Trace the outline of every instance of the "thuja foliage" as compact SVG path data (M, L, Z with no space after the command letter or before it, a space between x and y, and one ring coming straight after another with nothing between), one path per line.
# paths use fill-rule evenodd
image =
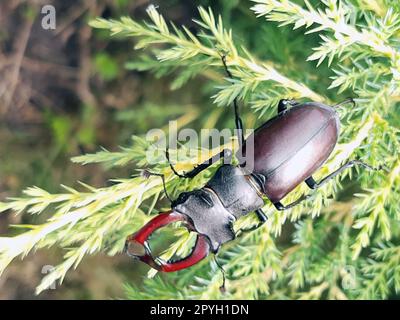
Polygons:
M245 110L258 115L263 120L275 113L278 100L284 97L334 104L347 95L355 97L357 106L339 109L342 122L340 141L329 160L314 176L318 179L333 171L346 161L357 158L376 166L385 165L385 170L374 172L351 168L316 192L302 205L285 212L276 212L267 200L264 210L270 218L261 228L225 245L218 255L228 276L225 293L219 290L222 276L211 258L187 270L162 276L150 271L149 276L139 285L126 284L127 297L134 299L224 298L245 299L383 299L397 296L400 289L400 161L399 157L400 41L400 7L397 2L388 0L320 1L257 0L249 4L252 14L246 19L258 19L259 25L280 25L282 43L292 28L305 31L296 43L308 56L309 62L285 63L276 59L261 60L235 38L235 24L227 30L223 20L211 10L200 7L195 32L167 21L154 6L148 8L148 18L144 23L127 17L116 20L97 19L90 24L95 28L106 29L119 38L135 38L136 50L143 50L143 58L129 64L129 68L153 72L159 76L175 76L172 88L178 88L197 75L204 75L215 82L213 100L217 105L228 108L236 97ZM35 215L51 211L51 217L44 224L24 226L25 230L12 237L0 237L0 273L15 257L24 256L33 250L55 246L65 249L64 261L45 277L37 290L39 294L56 280L62 281L69 269L77 267L84 257L102 251L114 256L122 251L126 237L163 208L157 201L163 196L161 180L157 177L144 178L139 173L130 178L113 180L110 187L96 188L83 184L79 190L64 186L64 193L51 194L37 187L28 188L20 198L13 198L0 204L0 212L10 211ZM103 163L106 167L134 165L138 168L148 168L166 175L167 189L174 196L183 191L201 187L213 173L214 167L192 180L181 180L171 173L162 150L140 137L133 137L132 144L116 152L102 151L72 159L78 164ZM183 145L178 151L180 161L176 165L177 170L186 171L218 150L189 150ZM179 240L163 253L164 257L185 255L192 245L193 235L181 229L176 230ZM310 191L302 184L284 200L288 202ZM256 221L253 214L236 222L235 228L248 227ZM225 56L234 79L226 78L221 62L221 55ZM305 64L311 64L312 75L299 72ZM273 51L273 41L260 45L267 52ZM149 150L156 158L156 165L147 163ZM331 83L325 89L320 83ZM307 46L311 42L314 48Z

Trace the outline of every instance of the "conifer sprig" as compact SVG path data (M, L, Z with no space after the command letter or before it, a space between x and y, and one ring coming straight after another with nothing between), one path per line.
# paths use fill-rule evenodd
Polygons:
M260 62L246 50L242 48L238 49L232 38L232 30L226 30L223 26L221 15L217 19L211 10L199 7L200 20L193 20L201 29L198 35L194 35L189 29L184 26L180 29L173 24L169 26L154 6L150 6L147 11L152 23L145 23L141 24L128 17L123 17L119 20L112 20L98 19L90 23L93 27L111 30L111 34L139 38L135 49L143 49L155 44L164 44L168 46L164 49L155 51L155 55L160 62L167 62L164 66L172 68L177 66L168 63L182 60L181 65L187 65L189 59L191 65L201 65L204 72L207 65L221 68L221 55L225 55L227 63L237 80L230 80L230 85L224 86L214 97L216 103L220 105L228 105L237 97L242 99L255 90L263 82L271 82L286 90L286 94L295 97L307 97L316 101L321 101L325 99L303 84L287 77L279 72L271 62ZM136 64L137 68L141 68L142 64Z
M328 102L327 98L345 92L356 96L357 106L338 109L342 122L342 130L339 142L331 157L315 175L317 181L346 162L358 158L376 167L384 165L386 169L378 172L352 168L314 192L312 198L290 211L277 213L268 201L264 210L270 218L262 228L242 236L222 248L219 258L228 274L226 294L220 291L221 276L211 259L179 273L160 277L153 273L139 286L127 286L127 297L134 299L232 298L239 299L269 299L278 298L317 299L386 298L398 294L400 279L398 264L400 241L399 215L400 183L400 143L398 105L400 93L399 20L400 8L389 1L370 2L368 7L344 1L326 0L316 9L307 0L302 3L286 0L257 0L253 10L258 16L265 16L273 25L276 21L282 26L306 27L306 33L318 33L322 40L308 60L329 61L331 87L317 93L312 89L328 76L317 68L308 82L286 76L278 62L262 62L233 40L234 30L226 30L220 17L216 18L212 11L199 8L198 33L168 23L152 5L148 11L150 22L139 23L127 17L116 20L98 19L91 23L93 27L107 29L122 38L135 38L137 49L145 49L142 59L130 64L130 68L153 71L160 76L179 70L176 87L198 74L206 72L215 84L215 102L227 107L237 96L246 105L251 104L260 114L273 109L276 113L276 103L280 98L289 97ZM85 186L86 192L65 187L67 192L60 194L51 194L37 187L29 188L23 197L0 203L0 212L11 210L20 213L37 214L52 212L51 218L44 225L26 226L27 230L18 236L0 238L0 271L4 270L11 260L32 250L56 245L67 250L64 262L45 278L38 291L45 289L55 280L63 278L69 269L77 266L84 256L101 251L114 255L122 250L125 237L149 219L144 213L155 213L164 209L155 204L162 190L161 179L136 176L129 179L118 179L111 187L97 188ZM102 163L110 167L132 165L136 168L148 167L145 153L151 146L138 136L132 145L117 152L102 150L97 153L73 158L76 163ZM166 174L168 190L176 196L179 192L202 187L213 172L214 167L190 181L182 181L173 176L164 158L160 157L152 169ZM218 150L204 150L201 156L183 147L180 152L190 155L177 164L178 171L186 171ZM190 248L190 234L177 231L182 239L163 254L170 258L174 253L185 254ZM225 55L235 80L226 79L223 86L219 83L222 79L221 55ZM236 222L235 229L247 228L256 223L255 216L251 214ZM310 191L303 183L283 201L289 202ZM152 198L150 209L143 205ZM291 239L284 242L280 236Z

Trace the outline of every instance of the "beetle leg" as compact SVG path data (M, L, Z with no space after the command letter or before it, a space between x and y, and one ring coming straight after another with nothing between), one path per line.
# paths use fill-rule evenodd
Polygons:
M320 187L336 176L342 172L346 169L355 165L360 165L368 169L373 170L378 170L383 169L380 167L374 168L369 165L358 160L351 160L345 164L335 171L324 178L319 182L315 181L312 176L305 180L306 184L312 189L315 189ZM281 202L277 202L273 203L277 210L281 211L285 210L290 209L297 205L308 198L312 195L304 195L295 201L285 206Z
M286 109L287 111L287 104L288 100L286 99L281 99L278 104L278 114L285 111Z
M229 164L231 163L232 155L232 151L228 149L223 149L220 153L215 155L209 159L198 165L192 170L186 173L181 174L176 171L170 160L168 150L166 150L166 156L172 171L178 176L181 178L192 178L194 177L203 171L222 158L224 159L224 164Z
M290 209L294 207L303 201L311 197L311 195L302 195L300 198L293 202L287 205L284 205L280 202L274 202L273 204L276 208L277 210L281 211Z
M333 108L337 108L349 103L351 103L353 106L353 108L356 107L356 103L353 98L347 98L347 99L337 104L332 106Z
M239 112L239 108L236 96L233 100L234 111L236 128L237 132L239 146L239 150L242 150L242 146L243 146L245 141L244 136L243 126L243 122L240 116ZM229 69L226 62L226 57L225 55L221 55L221 59L226 72L229 78L233 80L234 79L232 74Z
M305 182L309 188L314 189L316 189L322 186L330 180L335 177L346 169L354 166L355 165L359 165L364 167L370 170L379 170L383 169L381 167L375 168L374 168L367 164L361 161L357 160L352 160L346 163L335 171L324 178L319 182L315 181L312 176L305 180Z
M225 287L226 279L226 275L225 270L221 264L219 262L215 253L214 256L214 261L221 272L223 279L222 284L219 289L220 289L221 293L225 293L226 288Z
M268 218L267 216L261 208L255 211L257 217L259 221L259 223L255 226L248 229L242 230L245 231L252 231L259 228L260 227L268 220Z
M259 221L260 222L256 225L249 228L244 228L239 230L238 232L250 232L255 230L262 226L268 219L268 218L265 213L264 213L262 209L257 209L255 212Z
M268 220L268 218L265 213L264 213L262 209L257 209L255 212L258 218L260 223L261 223L260 225L264 223Z
M295 100L289 99L281 99L278 104L278 114L283 112L287 110L288 106L294 106L298 104L299 103Z
M168 146L167 147L165 153L166 157L170 167L174 174L181 178L186 178L184 174L181 174L177 172L170 160L170 158Z

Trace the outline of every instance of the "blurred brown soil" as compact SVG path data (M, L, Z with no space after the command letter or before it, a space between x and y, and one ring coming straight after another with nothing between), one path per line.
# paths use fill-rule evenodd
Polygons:
M36 1L10 0L0 2L0 202L9 196L19 195L22 189L34 183L55 192L59 191L57 186L62 182L72 186L78 179L94 185L103 185L109 176L98 167L82 167L71 163L68 158L83 152L94 151L97 145L113 148L118 145L118 125L109 121L111 112L133 105L139 98L137 88L140 75L127 73L123 70L115 81L108 83L96 75L93 64L93 52L100 52L109 45L108 40L96 39L87 23L89 18L106 14L115 10L115 1L96 1L90 0L72 1L54 0ZM43 276L42 267L59 263L62 259L62 253L55 251L38 251L22 261L14 261L0 279L0 299L28 299L79 298L86 299L123 297L122 286L125 280L119 268L129 269L130 261L123 257L110 258L101 255L87 259L78 270L68 275L63 286L57 286L57 290L50 290L37 297L33 293ZM58 146L48 119L49 114L54 117L62 117L70 119L71 130L65 140L67 146ZM41 26L41 6L49 4L54 5L57 11L57 30L44 30ZM8 225L29 221L29 218L8 213L0 215L0 235L9 232ZM74 133L91 126L95 137L88 143L79 142ZM139 6L145 6L148 1L134 1L126 6L127 12L132 12ZM82 111L93 110L89 121L82 118Z

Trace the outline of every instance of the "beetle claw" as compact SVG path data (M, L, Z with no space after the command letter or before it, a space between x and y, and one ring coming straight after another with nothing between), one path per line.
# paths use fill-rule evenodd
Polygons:
M378 171L382 170L388 173L390 172L389 168L387 166L383 165L379 165L378 167L374 168L374 170Z

